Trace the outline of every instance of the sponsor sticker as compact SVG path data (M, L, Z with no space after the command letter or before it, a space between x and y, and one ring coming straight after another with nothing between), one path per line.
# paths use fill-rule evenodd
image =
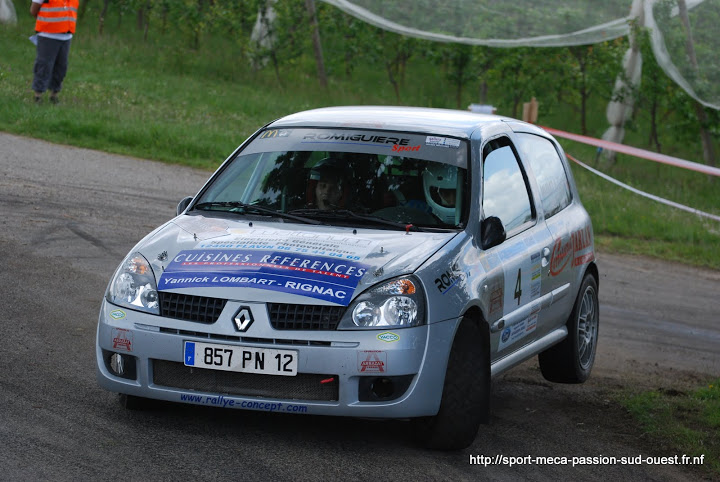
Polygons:
M358 371L362 373L385 373L387 370L387 354L385 351L375 350L367 350L358 352Z
M162 274L158 282L158 290L195 287L240 287L264 289L300 295L333 302L347 306L358 283L369 267L359 262L345 259L303 255L278 251L262 250L217 249L209 250L195 249L182 251L175 256Z
M396 334L391 332L385 332L377 335L377 339L388 343L397 341L401 338Z
M182 216L173 221L173 223L188 233L193 235L197 239L201 240L214 238L226 235L228 234L228 225L226 221L220 219L206 218L199 216Z
M112 329L112 337L113 349L131 352L133 351L133 333L129 330L117 328Z
M573 256L573 250L572 245L569 239L564 242L559 237L554 244L551 257L549 272L551 276L556 276L560 274L568 264Z
M357 133L335 132L309 132L303 136L302 143L334 143L351 144L356 143L377 145L386 146L408 146L410 142L410 138L405 138L393 136L385 136L372 133Z
M540 308L536 307L527 318L511 326L505 328L501 334L498 346L498 350L501 350L507 346L520 340L530 334L534 332L537 327L537 321Z
M361 262L374 248L376 242L353 235L336 235L324 233L270 229L231 229L228 236L199 242L194 249L182 251L173 257L161 276L157 286L159 290L193 287L247 287L289 293L329 301L347 306L357 285L369 267Z
M337 235L325 233L268 229L230 229L231 236L200 243L194 247L198 249L227 249L250 250L274 250L286 252L346 259L358 261L368 255L374 248L376 243L372 240L354 235Z
M259 139L275 138L280 137L287 137L290 135L290 131L286 130L270 129L263 132L259 135Z
M494 315L496 313L502 314L503 310L504 302L504 287L501 282L497 282L490 290L489 301L489 306L488 310L490 315Z
M592 249L592 237L591 228L588 226L571 233L570 238L562 239L558 238L554 245L550 265L550 276L558 276L569 265L573 267L581 266L594 260L594 253Z
M109 314L113 319L118 320L123 318L127 315L126 314L123 310L118 309L111 311Z
M444 295L461 280L463 279L463 273L459 271L458 263L456 261L449 269L439 275L434 281L435 284L439 292Z
M453 148L457 149L460 145L460 140L456 139L436 136L426 136L426 145L430 146L448 148Z

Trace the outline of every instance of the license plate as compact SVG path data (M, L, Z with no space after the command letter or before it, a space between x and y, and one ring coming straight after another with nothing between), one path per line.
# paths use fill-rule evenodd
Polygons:
M186 341L184 345L184 365L194 367L209 369L271 375L293 376L297 375L297 351L257 348L195 342Z

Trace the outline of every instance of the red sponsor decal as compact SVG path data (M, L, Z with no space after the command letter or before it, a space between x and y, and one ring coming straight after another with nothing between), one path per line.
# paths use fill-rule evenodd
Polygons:
M420 145L414 146L405 146L394 144L391 150L395 152L412 151L419 151L420 149Z
M583 255L577 257L573 259L573 264L572 262L573 267L581 266L582 265L590 262L594 260L594 252L590 252Z
M360 372L381 373L385 373L387 366L387 356L386 352L377 350L372 350L370 351L363 351L358 353L358 368Z
M591 230L589 226L574 232L571 236L573 244L573 248L576 253L584 250L592 245L592 239Z
M560 238L555 242L550 263L550 275L555 276L561 273L572 259L571 266L576 267L585 264L594 260L594 253L593 251L580 255L580 252L592 247L592 232L590 226L588 226L572 233L569 239L564 244Z
M564 244L561 239L557 239L554 245L551 257L549 270L551 276L557 276L563 271L572 257L573 251L572 243L568 239Z
M113 328L112 333L113 349L124 350L130 352L134 349L132 347L133 339L133 333L125 329Z
M489 308L488 310L490 314L492 314L499 310L502 311L503 305L504 292L504 288L501 284L490 293Z

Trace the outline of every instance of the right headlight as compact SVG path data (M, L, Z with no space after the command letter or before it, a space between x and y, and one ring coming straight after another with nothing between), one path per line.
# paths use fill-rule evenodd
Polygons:
M364 292L349 307L337 328L341 330L362 329L381 329L417 326L425 323L425 302L421 286L418 280L412 277L403 277L385 282Z
M106 293L107 301L116 305L131 309L160 315L158 293L154 274L147 260L139 253L131 253L121 264L116 271Z

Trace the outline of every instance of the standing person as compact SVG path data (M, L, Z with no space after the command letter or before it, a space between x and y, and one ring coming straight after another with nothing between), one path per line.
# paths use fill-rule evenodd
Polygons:
M42 103L42 94L49 89L51 103L58 103L58 96L67 71L69 51L72 37L75 32L79 0L32 0L30 12L36 19L35 29L37 33L37 56L34 64L32 90L33 88L36 103Z

